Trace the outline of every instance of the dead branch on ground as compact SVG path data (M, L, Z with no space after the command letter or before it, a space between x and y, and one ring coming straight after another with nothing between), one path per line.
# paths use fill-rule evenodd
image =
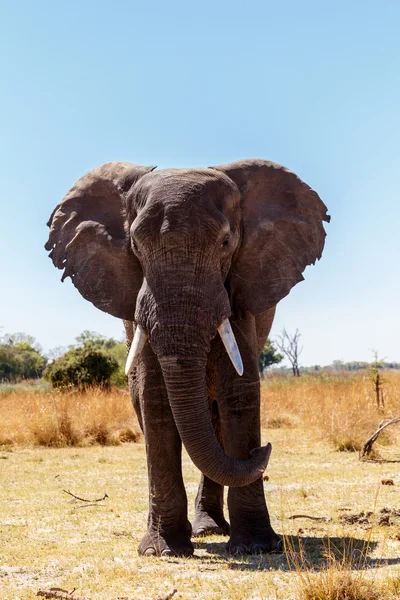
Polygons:
M66 600L91 600L86 597L74 596L75 588L70 592L58 587L53 587L48 590L39 590L36 595L42 597L49 599ZM157 596L154 600L169 600L178 592L175 588L166 594ZM120 600L130 600L127 596Z
M36 595L49 599L70 600L90 600L86 597L72 596L76 588L70 592L67 591L61 588L53 587L48 590L39 590Z
M288 517L288 519L294 520L295 519L303 518L312 520L320 522L331 522L332 520L331 518L326 516L318 517L302 514L296 514Z
M80 501L85 502L91 503L95 503L103 501L110 496L107 495L107 493L104 493L104 496L101 498L96 499L92 500L84 499L80 497L79 497L67 490L61 490L65 493Z
M177 589L173 588L171 591L164 595L160 595L155 598L155 600L169 600L177 593Z
M381 423L379 427L369 439L364 444L359 457L361 458L371 453L373 443L375 442L382 431L389 426L398 422L400 422L400 417L396 417L383 424Z

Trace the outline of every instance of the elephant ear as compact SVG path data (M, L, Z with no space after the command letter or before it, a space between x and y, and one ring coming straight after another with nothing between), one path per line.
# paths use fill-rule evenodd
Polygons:
M247 310L256 315L274 306L287 295L295 284L303 280L302 273L307 265L314 264L321 256L326 235L322 221L330 221L326 207L316 193L293 173L280 165L268 161L258 160L244 160L212 168L225 172L236 184L241 194L242 224L242 242L232 265L229 280L230 291L235 309L242 312Z
M84 298L90 301L98 308L114 316L133 321L137 295L142 283L142 273L140 264L130 248L129 236L125 229L126 201L129 190L143 175L152 171L156 167L144 167L122 162L111 162L96 168L83 176L66 195L53 212L47 224L50 228L49 238L45 246L55 266L64 270L62 281L68 276Z

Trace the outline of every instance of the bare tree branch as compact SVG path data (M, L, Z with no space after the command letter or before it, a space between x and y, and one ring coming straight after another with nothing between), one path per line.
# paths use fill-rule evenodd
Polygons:
M110 496L107 495L107 493L104 493L104 496L101 498L96 499L92 500L84 499L80 497L79 497L67 490L61 490L65 493L69 495L78 500L83 501L81 502L95 503L103 501Z
M320 517L313 516L304 514L296 514L288 517L288 519L294 520L295 519L308 519L320 522L331 522L332 518L324 516Z
M85 597L72 596L76 588L70 592L58 587L53 587L48 590L39 590L36 595L42 597L49 599L68 600L90 600L89 598ZM166 594L157 596L154 600L169 600L178 592L175 588ZM127 596L120 600L129 600Z
M90 600L86 597L80 597L72 595L76 588L70 592L57 587L53 587L48 590L39 590L36 595L39 596L50 599L69 600Z
M155 600L169 600L177 593L177 589L173 588L175 589L173 589L165 595L160 595L155 598Z
M304 347L299 348L299 340L301 336L298 328L293 336L290 335L284 327L281 333L276 340L275 340L279 350L285 354L291 365L292 369L293 375L298 377L300 376L299 365L299 357Z
M360 453L360 458L371 453L373 443L377 440L380 433L387 427L400 421L400 417L396 417L383 424L380 424L379 428L375 432L365 443Z

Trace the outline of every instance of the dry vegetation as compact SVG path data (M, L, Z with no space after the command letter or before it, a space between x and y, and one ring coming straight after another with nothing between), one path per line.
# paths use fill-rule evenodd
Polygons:
M93 600L151 599L176 587L176 600L270 599L275 600L392 600L400 597L400 527L398 462L360 462L356 453L336 451L347 447L356 448L373 432L382 417L376 410L371 382L363 375L325 379L309 377L286 381L272 378L263 386L263 439L274 444L265 487L274 528L285 536L286 552L281 555L230 557L225 552L226 537L197 538L195 558L139 558L135 550L146 528L147 484L144 443L140 437L136 444L114 445L130 437L120 432L138 431L128 395L119 392L107 393L94 390L82 394L23 391L0 393L0 502L0 596L2 600L34 599L38 590L57 586ZM399 414L400 374L386 375L386 415ZM184 453L183 466L191 519L199 474ZM394 426L390 445L378 450L398 458L400 427ZM103 502L83 503L64 493L65 489L86 500L107 497ZM384 480L392 480L394 485L381 485ZM322 522L309 517L326 517Z
M325 439L329 439L335 449L342 451L358 451L383 418L400 415L400 373L390 373L385 376L384 392L385 402L385 416L377 411L373 384L368 374L325 376L306 376L299 378L270 377L262 384L262 427L270 429L304 427ZM0 445L86 446L95 444L112 445L127 441L136 441L139 431L130 400L128 392L115 389L109 392L94 388L83 392L60 392L37 388L7 386L0 390ZM388 430L379 439L380 444L390 443L392 432Z
M385 414L378 413L375 399L373 382L367 373L317 377L309 376L288 379L269 378L262 387L262 425L269 428L290 427L306 427L331 442L334 448L340 451L359 451L366 440L375 430L383 418L400 415L400 372L385 374L384 396L385 400ZM388 431L378 439L381 445L390 443L392 432Z
M12 388L0 394L0 445L39 446L57 447L70 446L89 446L93 444L114 445L129 441L136 441L139 436L139 430L128 392L115 390L111 393L98 389L89 389L85 392L77 392L38 391L26 389L13 391Z

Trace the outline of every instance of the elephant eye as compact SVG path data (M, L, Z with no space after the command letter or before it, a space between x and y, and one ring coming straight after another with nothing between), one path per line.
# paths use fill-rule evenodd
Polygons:
M226 235L221 245L222 248L227 248L229 245L230 239L228 235Z

